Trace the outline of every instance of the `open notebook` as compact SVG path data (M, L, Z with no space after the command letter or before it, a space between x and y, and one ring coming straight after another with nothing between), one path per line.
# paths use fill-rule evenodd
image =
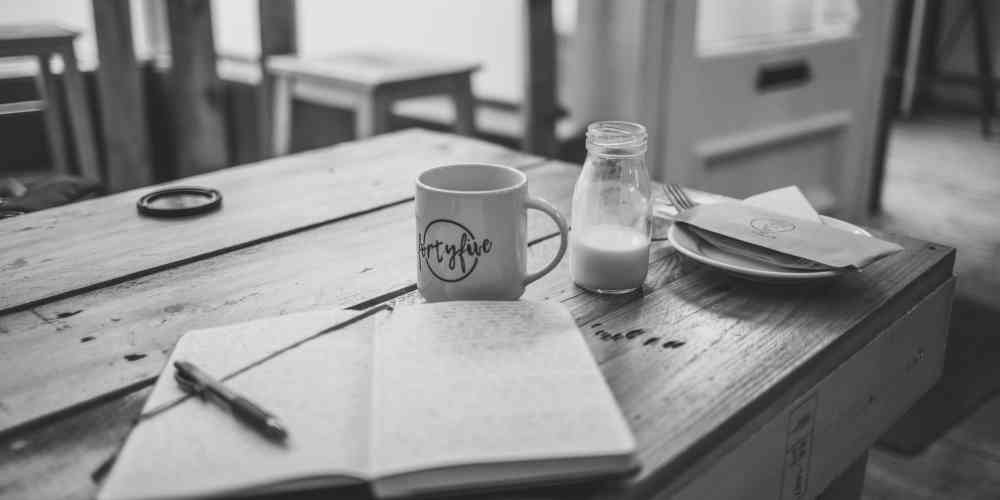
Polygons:
M279 445L258 435L216 405L193 398L153 417L141 419L130 435L100 492L99 499L148 498L183 498L260 493L368 482L380 497L498 488L575 480L626 473L634 469L635 441L571 316L561 304L521 302L448 302L400 307L322 336L227 381L227 385L279 416L289 431L287 442ZM327 311L291 315L187 333L178 343L143 410L144 414L184 395L174 379L174 359L190 360L220 378L274 351L357 314L352 311Z

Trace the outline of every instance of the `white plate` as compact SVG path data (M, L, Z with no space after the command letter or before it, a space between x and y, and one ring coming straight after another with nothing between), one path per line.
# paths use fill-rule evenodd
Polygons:
M666 237L681 254L709 266L717 268L742 278L761 282L790 284L834 277L848 271L795 271L761 262L748 258L724 252L694 236L690 231L677 224L671 224ZM830 227L866 236L872 235L862 228L841 220L825 216L821 216L824 223Z

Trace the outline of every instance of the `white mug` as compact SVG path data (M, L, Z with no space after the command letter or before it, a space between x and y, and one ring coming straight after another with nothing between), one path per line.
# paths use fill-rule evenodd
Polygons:
M528 195L527 176L515 168L487 164L455 164L428 169L419 175L416 182L416 205L418 272L418 289L428 301L465 300L515 300L523 294L525 286L554 269L564 255L567 246L568 228L563 217L549 202ZM560 233L560 247L554 259L538 272L527 273L527 260L526 209L537 209L547 214L555 221Z

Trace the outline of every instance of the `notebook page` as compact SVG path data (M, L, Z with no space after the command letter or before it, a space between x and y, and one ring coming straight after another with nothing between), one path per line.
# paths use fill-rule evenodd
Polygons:
M372 445L372 472L377 478L422 469L482 463L513 462L543 459L630 454L635 443L599 370L567 309L557 303L520 302L446 302L398 308L377 330L374 355Z
M226 385L278 416L290 432L284 446L265 439L214 403L191 399L163 413L140 421L129 437L99 495L103 499L134 498L182 498L244 491L323 476L343 476L330 483L351 482L345 477L366 478L368 469L368 430L370 395L373 317L314 340L227 381ZM218 379L257 359L357 314L352 311L326 311L297 314L191 332L180 339L144 408L143 413L184 395L174 379L174 359L190 360Z

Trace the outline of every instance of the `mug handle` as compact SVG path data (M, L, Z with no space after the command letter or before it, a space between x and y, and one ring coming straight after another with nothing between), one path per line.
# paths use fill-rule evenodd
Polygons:
M545 213L555 222L558 227L560 235L560 246L555 257L543 268L539 271L527 275L524 280L524 285L527 285L537 280L555 268L564 255L568 245L568 226L564 218L554 206L542 199L529 196L525 202L526 209L534 209Z

